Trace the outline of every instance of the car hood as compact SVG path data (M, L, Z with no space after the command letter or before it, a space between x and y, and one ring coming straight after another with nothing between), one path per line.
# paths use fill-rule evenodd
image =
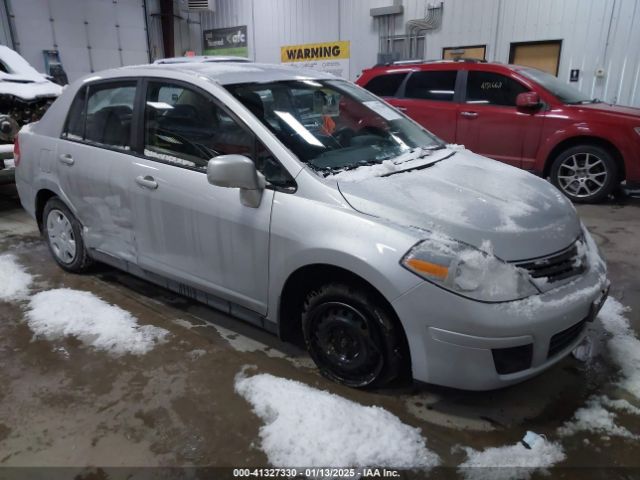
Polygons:
M380 165L360 168L335 175L340 192L348 203L358 211L409 227L439 232L479 248L486 248L486 242L490 241L495 255L507 261L522 260L547 255L566 248L581 234L580 221L572 204L553 186L546 181L524 171L475 154L467 150L441 150L422 160L421 165L410 161L413 170L405 171L406 164L396 165L387 163L386 170Z
M5 46L0 46L0 59L6 71L0 71L0 94L12 95L27 101L42 97L58 97L63 89L58 85L50 81L42 74L36 70L21 56L16 52Z
M640 108L608 104L604 103L593 103L595 104L571 105L571 107L589 111L625 117L634 117L640 121Z

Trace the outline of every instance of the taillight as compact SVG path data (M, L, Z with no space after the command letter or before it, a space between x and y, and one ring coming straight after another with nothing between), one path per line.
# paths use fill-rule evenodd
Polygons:
M15 167L19 167L18 166L20 162L20 150L19 139L19 135L16 135L14 142L14 147L13 152Z

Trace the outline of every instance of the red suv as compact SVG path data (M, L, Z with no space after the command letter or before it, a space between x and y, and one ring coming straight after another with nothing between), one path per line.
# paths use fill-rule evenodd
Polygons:
M438 61L412 64L408 63L378 66L364 71L357 83L386 100L447 142L463 144L472 151L493 158L547 177L571 199L578 202L596 202L605 198L622 181L634 188L640 185L640 109L609 105L587 97L578 90L547 73L529 67L470 61Z

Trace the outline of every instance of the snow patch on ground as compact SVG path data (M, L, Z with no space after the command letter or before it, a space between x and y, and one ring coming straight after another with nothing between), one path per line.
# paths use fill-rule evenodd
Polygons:
M609 296L598 316L604 328L611 336L608 342L608 347L613 359L620 368L621 374L621 378L617 384L640 400L640 340L636 337L634 332L630 325L629 321L624 315L629 309L613 298Z
M134 316L119 307L109 304L90 292L62 288L37 293L31 297L27 314L28 325L36 335L52 340L69 336L75 337L87 345L117 355L129 353L138 355L146 353L165 340L169 332L164 329L149 325L139 326Z
M524 479L529 479L536 470L548 468L564 460L566 456L560 444L542 438L527 449L521 442L511 446L493 447L480 451L467 447L463 448L467 455L467 460L458 466L458 470L466 479L473 480Z
M636 439L640 438L639 436L634 434L624 427L615 423L616 414L604 408L605 402L601 396L589 398L586 406L579 409L575 412L573 418L558 429L558 434L562 436L567 436L582 432L587 432L609 436L618 436L631 439Z
M629 310L614 298L609 296L598 316L604 329L610 336L607 345L613 359L620 369L621 376L616 384L631 394L640 401L640 341L636 336L624 314ZM625 399L613 399L603 395L589 397L585 406L577 410L571 420L567 422L558 429L558 434L565 436L585 432L607 436L617 436L634 440L640 439L639 435L616 423L617 415L613 410L632 415L640 415L640 409Z
M315 368L315 365L309 357L292 357L284 353L265 344L218 325L212 324L214 328L222 338L224 338L233 349L239 352L262 352L269 357L274 358L280 358L288 361L298 368Z
M364 406L325 391L318 390L296 381L280 378L267 374L260 374L249 377L239 374L236 379L235 390L253 406L254 411L266 424L260 428L261 449L266 453L271 464L278 467L310 466L319 467L362 467L369 466L403 468L429 468L440 464L439 456L427 448L419 429L403 424L398 418L382 408L374 406Z
M0 301L6 301L24 298L28 295L29 288L33 280L32 275L26 272L23 266L18 263L15 256L11 254L2 254L0 257Z

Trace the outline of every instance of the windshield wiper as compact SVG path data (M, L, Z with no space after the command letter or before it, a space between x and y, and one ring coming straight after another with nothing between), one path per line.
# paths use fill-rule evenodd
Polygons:
M433 166L451 157L457 153L456 151L452 151L451 153L431 162L414 167L401 170L393 171L379 176L382 177L388 177L395 174L400 173L404 173L417 170L422 170Z

